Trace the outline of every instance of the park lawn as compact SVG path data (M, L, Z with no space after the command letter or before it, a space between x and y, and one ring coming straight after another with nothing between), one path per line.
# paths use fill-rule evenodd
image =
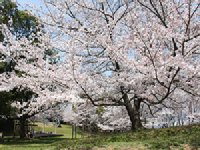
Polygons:
M18 139L18 140L5 141L3 144L0 144L0 150L52 150L59 149L59 144L62 140L62 143L68 139L64 138L59 138L55 137L53 138L43 138L39 139L23 140L23 141Z
M196 125L194 126L176 127L172 128L158 129L146 129L134 132L120 133L98 133L93 134L88 137L80 138L73 140L66 138L68 136L68 132L64 137L50 138L45 138L28 140L20 141L13 141L7 142L0 146L0 150L59 150L71 149L92 150L149 150L147 149L154 150L161 150L159 149L167 150L171 149L172 150L189 150L191 149L200 150L200 125ZM70 132L70 128L67 124L66 126L62 126L63 130L57 130L60 132L66 131L66 128L68 127Z
M71 125L61 124L61 127L56 128L56 133L58 134L62 134L65 136L60 136L60 138L71 138L72 136L72 129ZM39 122L35 124L38 125L34 127L34 130L37 131L43 131L43 127L45 132L50 132L55 133L55 128L53 124L52 122L51 124L51 122L44 126L43 123L39 123ZM81 136L79 133L79 129L77 132L77 138L80 138Z
M27 139L22 141L22 140L18 139L12 140L14 139L5 139L4 143L2 144L0 144L0 150L49 150L60 149L59 146L60 141L62 144L66 142L64 141L70 140L72 135L72 129L70 125L62 124L61 127L57 128L56 131L57 134L63 134L63 136L53 137L42 138L38 139L39 138L33 139ZM54 133L55 132L55 128L53 125L53 123L47 123L49 124L45 125L44 131L46 132L50 132ZM36 123L37 126L34 126L34 130L37 131L43 131L43 123ZM78 130L77 134L77 138L80 138L81 136Z

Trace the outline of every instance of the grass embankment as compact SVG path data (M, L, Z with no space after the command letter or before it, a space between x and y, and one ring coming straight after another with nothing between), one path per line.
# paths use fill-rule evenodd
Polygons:
M148 129L135 132L123 133L114 133L108 134L110 133L99 135L92 135L94 136L87 139L81 139L74 141L68 141L67 146L65 147L70 148L79 149L83 149L87 150L90 149L97 150L95 149L106 150L139 150L146 150L150 149L154 150L163 149L169 150L170 149L179 150L183 149L187 150L194 149L198 149L200 150L200 126L189 126L185 127L179 127L160 129ZM64 146L67 144L66 143L62 145Z
M68 149L73 150L71 149L91 150L89 149L96 150L118 150L146 150L150 149L155 150L164 149L168 150L170 149L179 150L183 149L187 150L194 149L200 149L200 126L196 126L178 127L162 129L153 129L143 130L135 132L123 133L107 133L105 134L101 133L89 136L91 137L80 138L76 140L67 139L67 137L71 137L71 128L66 125L62 125L62 129L57 129L57 133L62 133L64 132L68 133L64 136L59 138L45 138L20 141L15 140L15 141L6 142L2 145L0 145L0 150L4 149L7 150L51 150ZM52 132L55 130L50 127L46 127L45 130L52 130L48 132ZM40 125L38 128L42 127Z

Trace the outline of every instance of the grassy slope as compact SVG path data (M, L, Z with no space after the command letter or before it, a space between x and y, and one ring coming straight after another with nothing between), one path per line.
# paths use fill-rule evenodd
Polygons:
M141 150L150 149L154 150L161 149L185 149L189 150L189 146L191 148L199 148L199 150L200 150L200 126L190 126L186 127L180 127L172 128L148 130L143 130L132 133L120 133L104 135L99 135L89 139L80 139L75 142L69 141L68 142L67 146L69 147L73 147L77 149L91 149L91 148L95 149L99 149L103 150L107 149L111 150L112 149L127 150L131 149L135 150L139 149ZM65 145L67 144L62 144Z
M200 126L195 126L181 127L161 129L149 130L143 130L132 133L131 132L127 133L118 133L96 134L91 136L87 138L81 138L77 140L66 139L66 137L71 137L71 129L68 125L63 125L62 128L57 130L57 133L62 133L65 131L70 132L69 134L65 134L65 136L58 138L47 138L37 139L22 141L13 141L7 142L3 145L0 145L0 150L4 149L7 150L43 150L64 149L69 148L87 150L91 149L96 150L108 150L106 149L112 150L116 149L123 150L141 150L150 149L154 150L161 149L185 149L189 150L188 147L192 148L199 147L200 150ZM46 129L46 131L49 130L54 131L54 129L49 125ZM38 128L38 130L42 129L41 124Z

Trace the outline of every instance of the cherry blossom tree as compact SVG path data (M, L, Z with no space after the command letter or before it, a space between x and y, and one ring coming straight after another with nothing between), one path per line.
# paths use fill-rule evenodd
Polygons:
M54 38L51 39L51 45L62 50L67 58L62 60L64 64L68 64L74 81L77 86L71 86L79 91L81 97L85 99L95 106L124 106L132 124L132 130L142 127L141 120L141 105L146 105L145 108L148 108L150 113L154 113L164 107L170 107L174 109L184 103L184 95L192 95L193 99L199 99L200 91L200 73L200 68L199 64L200 60L199 54L200 32L199 34L200 25L198 16L200 12L200 4L198 0L181 1L181 0L174 1L168 0L159 1L149 0L134 0L136 1L120 0L93 1L87 0L63 0L59 1L43 0L46 9L44 11L40 10L42 14L41 21L46 26L49 33L53 32ZM60 82L67 85L64 74ZM67 70L65 66L63 65L61 70Z

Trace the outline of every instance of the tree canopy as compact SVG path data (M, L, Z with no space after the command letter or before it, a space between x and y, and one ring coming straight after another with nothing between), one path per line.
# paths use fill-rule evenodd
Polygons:
M199 1L174 1L166 0L157 2L152 0L120 1L111 0L105 1L76 0L70 1L63 0L62 2L55 1L43 0L48 12L44 12L46 15L41 18L51 34L52 29L56 38L51 40L51 44L56 47L60 47L66 54L70 58L65 60L65 64L70 64L67 69L71 70L72 77L81 97L95 106L124 106L131 121L133 130L142 127L141 118L147 113L154 114L164 108L171 108L174 112L180 108L185 108L189 102L199 100L200 91L199 86L199 45L200 41L198 13L199 14ZM62 70L57 70L57 72L62 72Z

